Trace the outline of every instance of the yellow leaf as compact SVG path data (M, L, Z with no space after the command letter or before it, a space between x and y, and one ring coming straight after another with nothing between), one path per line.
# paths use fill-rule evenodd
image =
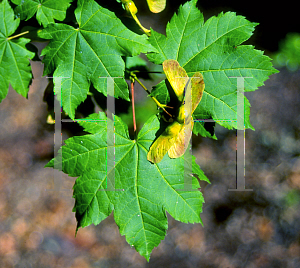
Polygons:
M185 152L191 139L194 122L193 121L192 114L198 105L202 97L203 93L205 87L202 74L198 72L196 72L191 79L191 80L186 87L184 102L179 109L178 118L177 116L177 121L184 124L184 126L179 133L174 143L168 151L169 158L177 158L182 156Z
M192 131L194 124L192 115L201 100L205 86L202 74L198 72L195 73L187 85L188 77L185 70L181 67L177 61L173 60L166 60L163 64L163 68L168 80L172 87L181 104L179 108L178 114L174 122L170 125L164 131L151 146L147 156L148 160L154 163L159 163L167 152L170 158L176 158L180 157L185 153L192 135ZM184 96L184 89L186 85L185 94Z
M148 5L151 12L156 13L158 13L164 10L166 5L166 0L147 0Z
M153 163L158 163L162 160L164 156L172 146L174 143L177 137L184 125L179 123L175 120L172 124L167 127L164 131L156 140L151 146L151 147L147 155L147 160L152 162Z
M180 102L182 102L184 95L184 90L188 77L186 71L179 64L176 60L165 60L163 63L163 69L165 74L177 97ZM187 79L183 79L183 77L186 77Z
M191 96L192 100L192 113L194 112L200 102L202 98L203 93L205 86L202 74L198 72L197 72L193 75L191 84L192 90L191 88L192 94Z
M182 129L181 130L178 134L173 145L172 145L168 151L168 154L170 158L177 158L182 156L185 152L188 146L189 142L191 138L192 133L192 129L194 124L193 120L190 120L188 124L184 124Z

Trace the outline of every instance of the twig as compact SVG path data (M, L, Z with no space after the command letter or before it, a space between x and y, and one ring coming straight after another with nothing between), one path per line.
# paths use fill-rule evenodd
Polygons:
M159 107L171 117L173 116L168 112L166 111L164 107L170 108L174 108L160 103L156 98L150 95L151 94L148 90L137 77L132 71L130 74L130 75L133 79L137 81L142 87L150 96Z

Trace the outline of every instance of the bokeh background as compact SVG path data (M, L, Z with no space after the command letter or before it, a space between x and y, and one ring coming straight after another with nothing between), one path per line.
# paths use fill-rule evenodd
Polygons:
M93 225L79 230L75 239L76 221L73 209L72 187L76 179L43 166L54 156L54 126L47 123L47 104L43 99L48 80L43 75L43 64L37 61L32 63L34 77L27 100L11 89L7 97L0 105L0 267L35 268L70 267L75 268L104 267L222 267L227 268L254 267L300 267L300 96L300 59L300 44L298 14L293 2L265 4L256 0L246 5L241 1L199 1L199 7L206 19L223 11L234 11L254 22L259 22L254 35L247 43L252 44L273 58L279 73L271 76L259 90L245 94L252 105L250 120L256 131L246 130L246 188L251 188L254 192L228 192L229 188L235 188L236 132L216 126L217 141L193 136L193 153L211 183L201 182L201 188L205 201L201 215L204 225L179 223L168 215L169 227L166 238L153 252L149 263L127 244L124 237L120 236L112 215L97 226ZM183 1L167 1L166 10L159 14L150 14L144 0L136 1L139 11L138 16L144 26L163 33L167 22ZM143 115L155 110L155 106L142 89L136 85L137 112ZM62 139L81 134L81 130L72 123L63 123ZM149 89L162 78L153 76L154 81L144 81ZM45 44L36 44L40 50Z

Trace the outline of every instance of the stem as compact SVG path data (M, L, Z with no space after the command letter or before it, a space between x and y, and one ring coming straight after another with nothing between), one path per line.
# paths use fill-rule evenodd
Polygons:
M135 3L131 0L121 0L125 7L125 8L129 14L130 13L133 18L140 27L145 33L148 37L149 36L151 35L151 31L143 27L138 19L136 15L138 11L138 10L135 5Z
M7 40L10 40L18 37L22 35L24 35L28 33L29 33L29 31L25 31L25 32L18 34L14 36L8 37Z
M156 98L150 95L151 94L148 90L141 82L133 72L130 73L130 74L133 79L137 81L150 96L159 107L171 117L173 116L168 112L166 111L164 107L170 108L174 108L160 103Z
M142 26L136 15L132 15L132 16L136 22L141 28L147 36L151 36L151 31Z
M132 79L131 83L131 87L132 103L132 107L133 119L134 133L136 133L136 125L135 112L135 108L134 93L134 80Z
M142 73L143 72L151 73L164 74L164 72L154 71L137 71Z

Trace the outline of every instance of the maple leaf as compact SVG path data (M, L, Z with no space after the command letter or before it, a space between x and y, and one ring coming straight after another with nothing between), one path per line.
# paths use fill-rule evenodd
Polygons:
M190 174L197 174L201 180L209 181L196 163L194 157L188 154L176 159L165 159L158 164L153 165L147 159L147 153L150 146L160 125L159 121L155 115L149 118L139 133L136 141L129 139L128 128L118 116L114 116L114 133L107 133L107 119L104 113L90 115L85 122L79 122L84 129L92 134L71 138L65 141L66 145L61 147L58 157L50 161L46 166L53 167L55 162L62 158L62 171L72 176L79 176L76 180L74 187L75 206L73 210L76 214L78 224L77 228L99 223L108 216L114 209L114 217L122 235L125 235L128 243L136 248L136 250L148 260L152 249L158 245L165 236L167 228L167 219L165 211L169 212L174 219L187 223L202 223L200 216L204 200L201 192L195 189L200 187L198 180ZM114 153L115 162L112 168L107 167L108 156L107 135L115 135ZM111 185L106 176L114 172L114 189L106 191ZM185 179L190 179L193 190L184 188Z
M6 97L9 88L9 84L20 94L25 97L27 97L32 76L31 68L28 60L33 58L35 54L26 49L25 45L31 41L25 38L14 38L17 36L10 36L15 32L18 27L20 22L20 18L14 19L14 13L7 0L3 0L0 4L0 102Z
M13 0L11 1L18 6L15 9L15 13L23 20L27 20L31 18L36 14L36 17L39 23L46 27L50 23L54 23L54 19L61 21L65 19L66 15L66 11L70 4L74 0L58 0L60 1L54 0Z
M61 23L49 24L48 27L40 32L39 36L45 39L51 39L50 43L41 53L45 56L43 60L45 64L44 74L48 74L54 71L53 77L63 77L61 84L61 98L64 111L68 113L70 117L74 119L75 111L76 107L86 99L91 81L95 88L106 96L107 94L106 77L124 77L125 64L121 56L133 56L152 51L157 51L149 43L146 36L133 33L123 25L120 19L118 19L114 13L102 7L92 0L79 0L77 9L75 11L76 19L79 25L77 29L71 26ZM122 79L115 79L115 98L122 98L129 101L128 84Z
M213 16L204 23L204 19L202 14L196 7L196 0L192 0L179 7L178 15L174 14L166 29L166 36L156 32L152 29L149 41L160 53L148 53L147 58L156 64L161 64L168 59L175 59L186 71L188 76L191 77L197 72L202 73L205 83L205 90L200 104L194 113L194 120L201 119L211 118L217 121L217 123L229 129L237 128L237 80L229 77L252 77L250 78L245 78L245 84L244 88L245 92L256 90L271 74L279 72L273 68L269 57L265 56L262 51L256 50L251 45L239 45L243 42L250 38L257 23L251 23L242 16L237 16L234 12L220 13L217 17ZM170 99L165 82L163 81L155 87L152 93L161 103L168 103ZM244 111L245 121L245 128L249 128L254 129L250 123L249 117L250 113L250 104L246 97L244 99L245 107ZM211 136L204 129L204 123L195 122L194 133L199 133L205 136Z

